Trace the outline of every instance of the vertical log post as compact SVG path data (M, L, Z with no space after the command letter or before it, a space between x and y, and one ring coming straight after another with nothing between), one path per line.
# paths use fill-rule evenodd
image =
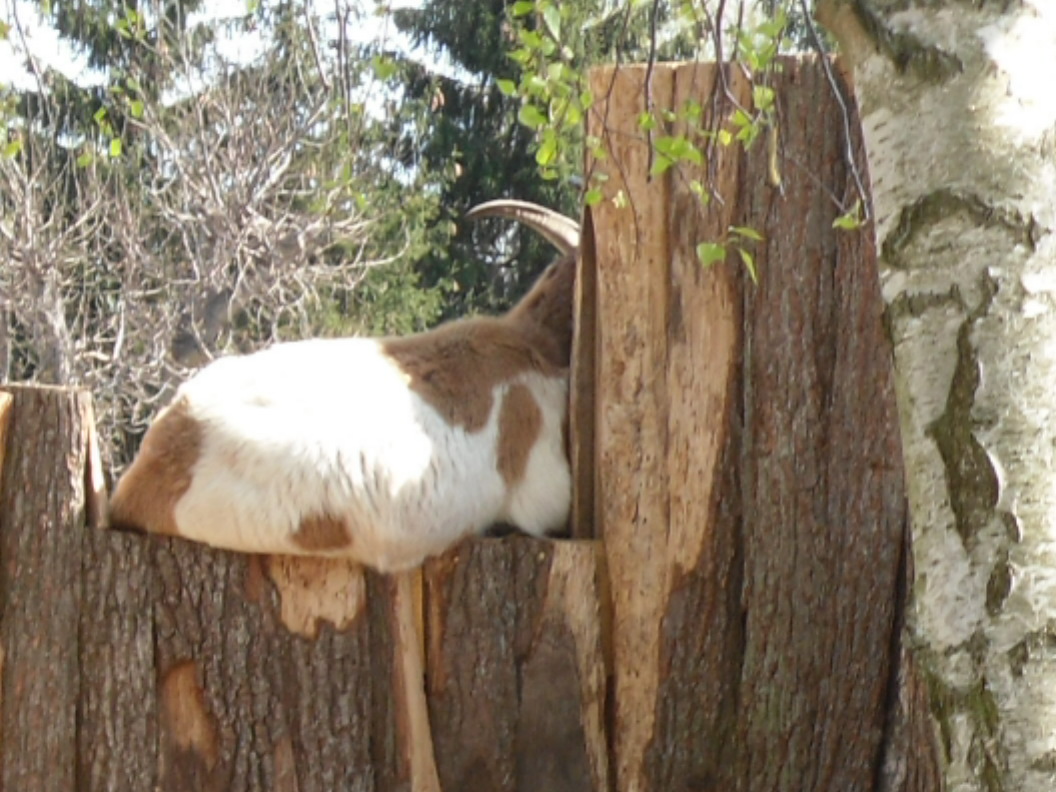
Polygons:
M518 536L503 541L472 541L426 566L429 697L439 773L444 790L579 792L608 790L608 759L604 728L605 674L601 648L598 583L600 547L594 542L545 543Z
M613 717L610 723L616 789L623 792L682 790L870 790L889 759L927 764L926 750L905 744L907 709L897 709L896 699L916 700L901 648L906 513L890 360L884 336L874 254L867 234L838 232L831 223L854 199L841 106L816 59L785 59L772 81L778 100L775 131L747 151L698 133L753 100L739 69L699 64L603 68L591 73L591 90L599 99L588 120L588 133L601 139L609 157L587 167L607 174L604 200L592 210L596 284L595 439L596 530L603 541L611 584ZM659 137L687 133L706 153L705 163L653 171ZM727 260L704 269L696 256L697 243L725 243ZM665 121L661 110L684 111L689 101L703 110L700 126ZM739 259L738 245L754 256L760 283L753 285ZM752 243L729 232L735 226L757 229L764 241ZM650 131L638 121L648 110L658 121ZM714 193L706 207L698 197L698 183ZM853 148L864 173L855 116Z
M2 662L2 691L0 695L0 744L3 748L0 785L4 791L24 789L74 790L78 773L77 738L80 679L78 660L78 638L84 605L82 601L80 538L84 529L84 485L87 466L87 427L92 412L87 394L69 396L60 390L49 389L6 396L1 405L4 431L3 507L0 511L0 655Z
M395 690L403 637L393 634L393 596L389 583L349 562L236 555L177 540L122 534L89 527L91 513L100 513L88 495L100 488L93 462L90 395L61 389L12 387L0 395L3 467L0 495L0 789L87 792L113 790L318 792L422 789L420 747L414 744Z
M437 792L442 789L585 791L609 788L604 720L605 680L599 625L599 545L592 541L555 544L519 537L468 543L418 572L385 578L343 561L238 555L174 539L122 534L88 526L102 514L91 498L101 490L88 394L48 388L12 388L0 393L0 671L0 790L45 789L56 792L156 789L165 792L333 792Z
M740 643L737 593L740 586L737 545L723 485L729 463L728 438L734 424L737 396L736 364L740 346L739 274L733 266L702 270L695 253L695 242L718 237L731 222L736 200L738 159L726 155L714 164L724 202L716 213L701 214L696 198L667 178L650 178L652 153L637 123L647 94L658 107L674 107L686 97L706 102L714 83L714 70L656 66L647 92L645 67L597 70L591 88L606 101L592 116L592 133L602 137L612 163L594 164L608 172L607 199L591 211L595 233L599 341L596 366L597 520L605 543L612 596L615 706L612 738L619 789L672 789L698 775L707 779L724 753L735 690L727 681L735 666L730 655ZM685 668L685 676L670 677L674 663ZM745 99L742 80L731 87Z

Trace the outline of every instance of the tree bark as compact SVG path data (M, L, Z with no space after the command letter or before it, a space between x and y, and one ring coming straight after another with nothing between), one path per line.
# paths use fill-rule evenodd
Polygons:
M72 790L76 782L79 677L77 636L84 607L79 584L81 558L76 545L66 538L84 527L84 483L87 455L86 420L90 413L90 397L65 398L61 391L41 389L4 400L5 448L2 487L4 502L0 517L0 606L2 677L0 732L3 750L0 786L3 790L41 789Z
M589 132L603 139L609 158L592 166L607 172L606 200L590 211L595 231L597 295L596 414L598 527L605 546L612 596L614 770L617 790L928 790L933 743L918 703L922 690L899 641L905 577L906 508L890 359L885 354L873 249L867 236L833 231L837 201L855 194L844 141L831 130L843 129L843 113L818 61L789 60L774 80L779 106L781 189L772 186L774 160L766 148L710 147L706 168L679 167L657 177L639 115L649 107L679 109L691 98L714 117L728 117L727 95L748 107L751 93L738 71L698 65L630 67L595 72L591 88L603 100L591 114ZM765 237L751 248L760 276L752 286L738 261L730 226L751 226ZM705 270L695 256L696 243L726 240L728 260ZM704 208L693 187L695 179L710 186L716 195ZM661 126L652 135L679 134Z
M600 550L595 542L550 543L519 537L466 544L418 571L386 579L347 561L239 555L171 539L117 533L89 527L99 483L90 396L60 389L12 388L0 394L0 660L0 790L217 792L432 792L456 789L582 791L608 789Z
M3 661L0 707L0 788L64 790L279 790L415 790L410 773L418 748L401 725L395 668L403 654L392 628L392 593L390 583L347 562L234 555L183 542L92 529L87 526L86 482L91 486L90 396L58 389L12 388L0 497L0 639Z
M519 539L502 542L472 542L428 565L426 573L429 699L442 789L459 790L576 792L608 789L608 760L604 725L605 679L599 606L599 547L593 542L540 543Z
M1056 10L1051 3L906 3L889 0L825 0L818 12L853 64L873 185L876 239L890 337L894 347L902 431L912 514L915 569L909 639L927 679L932 713L940 733L945 786L959 790L1050 790L1056 775L1056 649L1053 624L1056 611L1056 494L1050 472L1056 429L1051 419L1056 340L1053 269L1056 264L1056 169L1052 163L1056 102L1050 79L1056 68Z

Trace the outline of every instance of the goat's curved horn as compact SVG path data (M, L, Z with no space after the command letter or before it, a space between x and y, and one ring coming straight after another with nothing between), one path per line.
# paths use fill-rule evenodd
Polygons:
M498 199L481 204L469 210L464 217L471 220L492 216L502 217L518 221L535 230L563 254L572 254L578 249L580 238L580 227L578 222L553 210L530 202L508 199Z

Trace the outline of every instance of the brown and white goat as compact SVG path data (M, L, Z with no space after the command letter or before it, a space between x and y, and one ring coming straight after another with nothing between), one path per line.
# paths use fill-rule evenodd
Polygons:
M350 557L384 572L406 569L497 522L509 523L535 536L564 528L570 507L571 483L565 436L577 223L542 207L515 201L495 201L476 208L468 217L495 215L520 220L545 236L561 253L519 303L504 316L455 320L428 332L405 337L320 339L278 344L255 354L218 359L185 383L148 429L137 457L120 480L111 499L110 525L178 536L238 551Z

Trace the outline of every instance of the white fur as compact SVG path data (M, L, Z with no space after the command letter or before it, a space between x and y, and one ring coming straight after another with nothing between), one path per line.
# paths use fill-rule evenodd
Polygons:
M203 442L190 487L176 505L175 518L180 535L218 547L252 552L305 553L292 539L303 518L323 515L346 518L353 532L351 548L330 555L349 555L384 572L412 567L470 533L479 532L495 522L509 522L536 536L563 526L569 512L571 483L562 432L567 402L567 379L528 373L496 387L487 424L475 433L448 424L435 409L408 388L407 377L373 339L333 339L282 344L252 355L220 359L181 387L177 399L188 403L190 415L202 424ZM509 487L497 470L498 418L505 392L516 382L528 386L542 413L542 430L530 454L523 480Z

